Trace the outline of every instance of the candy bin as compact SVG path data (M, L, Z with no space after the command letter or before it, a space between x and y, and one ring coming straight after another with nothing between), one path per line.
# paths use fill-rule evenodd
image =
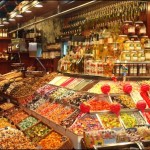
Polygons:
M112 129L117 128L118 129L122 129L123 126L122 125L120 122L120 120L115 114L111 113L98 113L97 115L99 118L101 122L103 127L106 129Z
M96 115L88 114L84 114L84 115L77 119L72 125L72 126L69 127L69 130L78 135L83 135L84 131L98 130L103 129L103 128L98 119Z
M25 130L30 127L36 124L38 121L37 119L31 116L28 117L20 122L17 126L22 130Z
M137 111L133 112L122 112L120 116L123 124L125 128L132 128L136 126L137 125L145 125L146 123L145 119L144 118L141 113L140 113Z
M20 131L16 129L10 128L12 127L8 127L6 128L2 128L4 129L0 130L0 148L3 149L33 149L37 148L35 146L35 144L31 143L29 139L28 138L24 136L23 132Z
M55 131L52 131L51 133L47 135L44 139L40 140L41 141L37 144L41 147L43 148L41 149L71 149L73 147L70 141L67 137L63 136Z
M30 138L33 143L35 142L35 143L39 142L42 138L49 134L52 129L50 128L46 125L41 122L39 122L39 123L24 131L25 135Z

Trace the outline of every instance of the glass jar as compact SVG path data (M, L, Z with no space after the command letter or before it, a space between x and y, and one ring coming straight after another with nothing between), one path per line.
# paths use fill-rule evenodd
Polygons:
M141 36L140 40L142 49L144 49L144 44L148 42L148 36Z
M145 59L146 61L150 61L150 48L145 48L144 53L145 51Z
M139 39L137 35L132 35L134 36L130 36L129 39L132 41L139 41Z
M144 21L138 21L136 22L135 23L135 31L136 35L145 35L146 33L146 28L143 22Z
M121 61L130 61L130 52L128 51L122 51L121 56Z
M140 41L134 41L134 50L138 51L141 50L141 45Z
M130 50L134 50L134 45L133 41L126 41L124 44L124 50L129 51Z
M138 52L138 61L145 61L145 55L143 50L139 51Z
M117 41L119 43L123 43L128 40L128 39L127 35L119 35Z
M132 51L130 54L131 61L137 61L138 59L137 51Z
M134 35L135 33L135 27L132 21L125 21L123 25L123 34L128 35Z

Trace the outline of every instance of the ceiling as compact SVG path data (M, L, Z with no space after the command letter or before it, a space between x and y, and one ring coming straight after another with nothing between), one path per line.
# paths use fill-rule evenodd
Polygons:
M21 18L16 18L15 16L15 21L10 22L8 25L4 25L8 28L10 28L12 29L16 28L18 23L21 24L30 20L31 19L33 19L35 17L41 17L39 16L46 17L55 14L59 11L60 12L61 12L68 9L75 7L88 2L92 0L40 0L40 2L44 5L42 6L44 7L40 8L33 7L29 9L33 12L31 13L26 13L24 12L22 13L23 17ZM9 14L16 9L17 6L25 1L21 0L0 0L0 18L4 18L9 17ZM33 0L28 1L31 2L33 2ZM58 8L59 6L59 10Z

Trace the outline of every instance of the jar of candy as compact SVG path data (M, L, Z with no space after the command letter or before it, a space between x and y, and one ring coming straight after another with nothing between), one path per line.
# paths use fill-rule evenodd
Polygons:
M137 51L132 51L130 54L131 61L137 61L138 60Z
M145 51L145 59L146 61L150 61L150 48L145 48L144 53Z
M139 39L137 35L132 35L134 36L130 36L129 39L132 41L139 41Z
M138 21L136 22L135 23L135 29L136 35L145 35L146 33L146 27L143 22L144 21Z
M127 35L119 35L117 41L119 43L123 43L128 40L128 39Z
M138 61L145 61L145 55L143 50L139 51L138 52Z
M144 44L148 42L148 36L141 36L140 40L142 49L144 49Z
M140 41L134 41L134 50L139 51L137 50L141 50L141 45Z
M123 25L123 34L128 35L134 35L135 33L135 27L132 21L125 21Z
M126 41L124 44L124 50L130 51L128 50L134 50L134 45L133 41Z
M122 51L121 56L121 61L130 61L130 51Z

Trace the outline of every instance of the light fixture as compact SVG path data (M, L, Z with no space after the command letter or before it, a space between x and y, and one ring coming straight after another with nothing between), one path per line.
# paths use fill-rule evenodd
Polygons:
M19 14L17 14L16 17L19 18L23 17L23 15Z
M15 19L13 18L9 18L9 21L15 21Z
M10 24L9 23L8 18L3 18L2 20L4 25Z
M3 21L2 23L2 18L0 18L0 26L4 26Z
M21 11L17 10L16 13L16 17L19 18L23 17L23 14L22 16Z
M40 2L38 2L34 7L40 8L43 7L42 3Z
M29 10L24 11L27 13L31 13L33 11Z

